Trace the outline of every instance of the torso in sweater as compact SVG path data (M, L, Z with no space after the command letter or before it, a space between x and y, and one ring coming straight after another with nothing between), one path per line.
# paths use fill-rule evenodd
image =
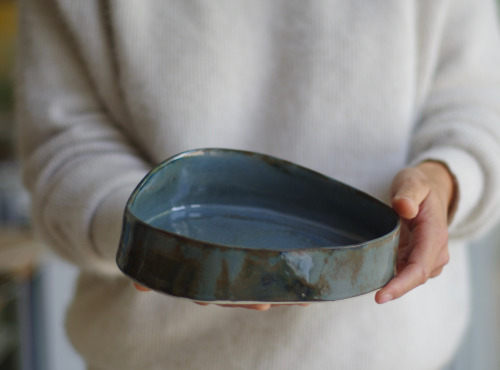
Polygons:
M93 42L94 34L79 32L75 35L79 46L85 53L87 72L107 104L106 95L115 90L106 88L112 84L120 93L122 114L116 121L154 163L184 150L201 147L231 147L263 152L297 162L362 188L378 196L385 196L392 177L407 161L410 134L417 118L417 113L433 61L425 59L435 45L427 43L424 51L418 35L418 14L409 11L408 6L392 1L367 6L345 1L303 3L257 1L240 3L195 1L171 3L112 3L110 14L96 15L96 19L104 19L109 35L101 42ZM94 28L95 19L82 20L78 18L77 28ZM101 48L113 51L103 64ZM103 85L102 78L111 82ZM376 9L385 6L387 11Z
M371 294L343 301L302 307L280 307L264 313L216 307L207 307L153 293L140 294L116 270L114 259L124 203L139 179L151 166L183 150L205 147L238 148L266 153L300 164L355 186L387 202L392 177L403 167L431 147L441 160L447 159L441 147L476 148L478 141L490 149L468 153L471 162L481 161L483 171L491 171L485 189L495 205L492 159L498 151L481 129L473 129L468 137L453 130L431 131L445 122L469 124L468 115L455 115L454 107L464 101L472 105L475 118L483 95L452 88L472 85L476 64L487 48L461 49L456 39L448 40L454 48L442 48L450 23L470 18L474 46L495 34L482 27L487 0L468 14L469 0L451 1L266 1L102 1L44 0L25 6L32 20L27 23L25 93L25 130L26 182L34 191L35 221L45 238L64 256L83 267L82 275L67 321L70 339L95 369L334 369L435 369L451 357L466 327L468 308L466 255L462 245L450 243L451 262L441 276L392 303L377 307ZM487 216L479 211L464 222L479 226ZM439 90L435 97L428 94L439 74ZM108 277L88 271L95 267L108 272ZM443 68L445 58L459 61ZM473 77L461 79L463 67ZM437 109L425 111L430 100ZM43 94L30 93L43 87ZM464 199L475 199L464 192Z

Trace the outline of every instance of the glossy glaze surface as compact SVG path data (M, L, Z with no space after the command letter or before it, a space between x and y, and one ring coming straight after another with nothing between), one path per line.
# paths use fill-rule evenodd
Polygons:
M147 221L152 226L194 239L229 246L238 246L259 249L289 250L318 247L338 246L356 244L362 242L363 238L353 233L346 232L331 225L324 224L304 218L266 209L254 207L229 205L205 204L178 207L156 216Z

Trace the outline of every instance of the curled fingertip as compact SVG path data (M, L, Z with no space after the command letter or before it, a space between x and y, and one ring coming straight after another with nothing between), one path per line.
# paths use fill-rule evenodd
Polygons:
M146 292L146 291L150 291L150 289L139 284L134 282L133 284L135 288L139 291Z
M386 289L384 288L380 289L375 295L374 299L377 304L383 304L388 302L394 299L394 295L392 293L386 292Z
M271 308L271 304L259 304L255 306L255 309L259 311L266 311L270 309Z
M197 304L197 305L204 306L208 306L209 304L210 303L202 302L193 302Z
M411 198L407 196L403 195L395 195L392 199L392 207L399 216L407 219L411 219L417 216L419 207L415 201Z
M384 293L386 294L382 294L379 298L378 296L377 303L379 304L383 304L393 300L394 299L393 295L389 293Z

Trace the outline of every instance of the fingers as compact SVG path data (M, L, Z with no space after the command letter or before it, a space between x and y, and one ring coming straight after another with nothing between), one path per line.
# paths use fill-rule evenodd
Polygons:
M429 173L433 175L436 170L442 171L442 167L432 164L425 164L418 168L408 168L399 172L394 179L391 186L392 207L403 220L398 251L397 270L397 276L378 292L375 297L376 302L381 304L400 297L420 285L425 283L429 278L438 276L449 259L447 245L447 227L446 216L443 212L442 192L436 191L436 184L441 185L429 177Z
M145 292L147 291L149 291L152 290L135 282L133 284L135 288L139 291Z
M265 311L269 310L272 306L271 304L246 304L248 305L242 304L218 304L218 306L223 307L243 308L255 310L260 311Z
M260 311L266 311L270 309L271 308L283 306L299 305L300 306L306 306L310 305L306 303L292 304L272 304L265 303L261 304L216 304L221 307L238 308L242 308ZM209 305L209 303L203 302L194 302L200 305L205 306Z
M382 304L400 297L415 288L425 283L429 278L433 278L440 275L446 263L441 263L436 267L431 270L422 263L415 262L409 264L393 279L383 288L377 292L375 299L377 303Z
M449 259L446 246L443 248L447 251L441 253L441 255L446 257L434 257L432 249L422 252L422 256L415 257L415 261L410 262L403 267L397 276L392 279L387 285L377 292L375 299L377 303L382 304L400 297L417 287L425 283L429 278L433 278L441 274L443 267L447 264Z
M440 267L436 269L431 273L430 278L434 278L440 275L444 268L445 267Z
M405 219L412 219L417 216L419 210L419 206L428 195L430 191L430 187L426 180L424 175L417 169L413 168L409 168L403 170L397 174L393 181L391 189L392 203L393 208L399 216Z
M438 257L437 262L437 267L431 272L430 277L432 278L436 277L441 274L442 271L445 265L449 263L450 258L448 250L448 248L443 248L443 249Z
M398 275L377 293L375 299L377 303L381 304L400 297L420 285L425 283L429 278L436 277L442 272L443 266L447 264L449 260L448 247L447 249L448 236L445 218L439 216L440 212L432 212L439 204L439 200L432 194L422 202L420 213L411 223L406 223L402 226L408 228L410 236L407 244L398 250Z
M306 303L292 304L275 304L264 303L260 304L217 304L221 307L243 308L255 310L260 311L266 311L273 307L276 307L286 305L295 305L306 306L310 305ZM152 290L135 282L133 282L134 287L139 291L144 292ZM193 302L201 306L207 306L211 303L203 302Z
M400 297L406 293L427 281L430 276L430 273L423 264L412 263L406 266L403 270L382 289L377 293L375 299L377 303L382 304Z

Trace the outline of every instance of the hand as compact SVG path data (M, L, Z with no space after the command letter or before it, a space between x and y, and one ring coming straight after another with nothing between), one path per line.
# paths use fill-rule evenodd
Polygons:
M218 304L218 306L225 307L235 307L251 309L261 311L266 311L273 307L281 306L285 304L271 304L265 303L267 304ZM150 291L150 289L143 286L134 282L134 287L138 290L143 292ZM197 304L202 306L206 306L210 304L209 303L201 302L194 302ZM298 304L298 305L302 306L306 306L309 304Z
M415 167L404 169L397 174L393 181L391 189L392 207L402 219L400 239L398 250L396 269L396 275L388 284L378 291L375 297L376 302L381 304L400 297L416 287L424 283L430 278L438 276L449 260L449 256L447 243L448 239L448 212L455 192L453 177L445 166L438 162L424 162Z

